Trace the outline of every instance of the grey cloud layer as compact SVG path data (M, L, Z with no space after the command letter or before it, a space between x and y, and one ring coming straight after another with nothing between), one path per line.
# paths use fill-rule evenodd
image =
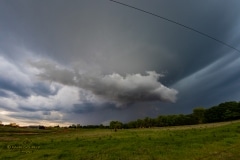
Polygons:
M75 123L82 122L86 124L115 119L126 121L133 119L155 116L159 114L190 113L194 107L199 105L207 107L228 100L239 100L240 95L239 90L240 67L239 54L229 48L203 36L157 18L108 1L90 0L86 1L46 0L37 1L25 0L0 0L0 116L14 120L14 116L18 117L19 123L24 117L29 122L34 120L35 115L40 119L49 119L50 113L69 118L65 121ZM150 0L118 0L184 24L225 42L239 49L239 44L240 12L240 1L232 0L187 1ZM29 59L33 62L32 66L26 63ZM41 79L36 79L35 75L40 73ZM162 103L162 101L175 102L177 103ZM146 73L145 71L156 71ZM17 112L12 114L7 112Z
M174 89L168 88L159 82L158 79L163 76L153 71L146 72L146 75L136 74L128 74L124 77L119 74L115 73L109 75L105 75L88 73L80 73L71 71L64 68L60 68L53 64L40 61L38 62L31 62L31 66L32 65L43 71L38 76L43 79L58 82L66 85L70 85L77 86L81 88L86 90L90 90L94 94L104 98L110 101L116 102L121 104L122 103L130 103L142 101L152 101L175 102L176 100L176 96L178 92Z

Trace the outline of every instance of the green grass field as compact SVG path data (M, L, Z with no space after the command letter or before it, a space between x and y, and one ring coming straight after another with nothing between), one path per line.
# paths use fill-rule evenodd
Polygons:
M109 129L63 129L63 128L47 130L29 129L25 129L2 127L0 129L0 159L3 160L11 159L24 160L35 160L42 159L57 160L61 159L78 160L158 160L222 160L238 160L240 157L240 121L236 121L232 122L228 122L190 126L172 127L156 128L134 129L123 129L116 132Z

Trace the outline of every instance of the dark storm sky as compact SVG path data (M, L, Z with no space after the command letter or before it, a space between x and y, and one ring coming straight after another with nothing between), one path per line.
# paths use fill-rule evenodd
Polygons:
M210 107L223 101L240 101L240 53L213 40L187 29L155 17L115 3L107 0L40 0L0 0L0 120L5 123L14 122L23 125L27 124L66 125L74 123L89 124L99 124L114 120L119 120L125 122L139 118L150 117L155 117L160 114L170 114L191 113L192 109L199 106ZM234 0L227 1L223 0L194 1L188 0L180 1L154 0L118 0L123 2L170 19L200 31L239 49L240 29L240 1Z

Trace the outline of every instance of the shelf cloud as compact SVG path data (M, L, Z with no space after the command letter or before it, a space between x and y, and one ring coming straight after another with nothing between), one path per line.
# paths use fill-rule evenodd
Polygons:
M42 61L37 62L31 62L31 65L37 68L42 71L37 75L42 79L57 82L66 85L76 86L82 89L86 90L91 91L91 93L102 98L120 105L125 104L137 102L151 101L174 102L176 101L178 91L174 89L166 87L162 83L158 81L160 77L164 76L153 71L147 71L145 75L139 74L128 74L125 76L115 73L105 75L94 73L81 73L67 69L62 67L58 67L59 65L50 62Z

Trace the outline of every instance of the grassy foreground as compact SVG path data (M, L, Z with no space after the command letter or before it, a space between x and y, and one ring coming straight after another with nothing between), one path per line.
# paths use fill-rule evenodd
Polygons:
M55 129L49 130L23 129L0 127L0 159L3 160L11 159L26 160L46 159L53 160L66 159L73 160L146 160L217 160L226 160L237 160L240 156L240 121L231 122L177 127L151 128L141 129L126 129L115 131L108 129Z

